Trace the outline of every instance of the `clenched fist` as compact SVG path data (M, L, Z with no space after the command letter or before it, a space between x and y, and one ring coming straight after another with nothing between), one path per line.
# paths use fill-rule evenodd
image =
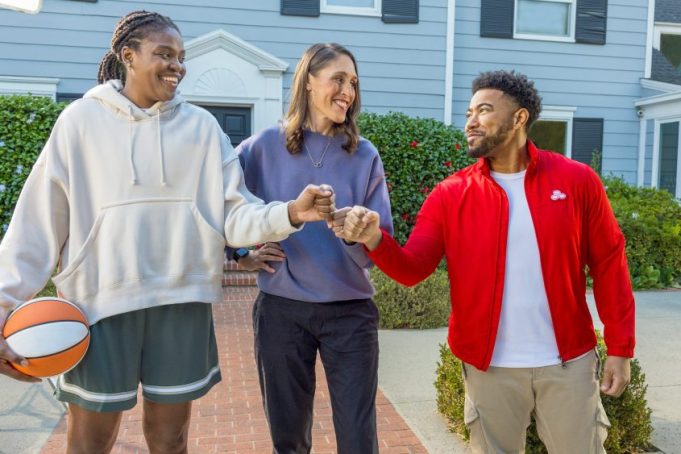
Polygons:
M368 209L362 206L355 206L351 208L347 207L337 210L333 214L332 228L336 236L343 239L348 242L356 242L363 243L370 250L375 249L380 242L382 235L380 228L380 215L376 212Z

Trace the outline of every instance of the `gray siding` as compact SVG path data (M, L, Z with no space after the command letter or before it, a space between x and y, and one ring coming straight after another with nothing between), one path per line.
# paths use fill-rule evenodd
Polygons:
M94 85L98 62L108 46L115 23L121 16L134 9L144 9L157 11L174 19L182 31L186 41L219 28L223 29L289 63L289 70L284 76L284 94L287 99L293 70L303 51L312 43L335 41L347 46L357 57L361 81L364 110L379 112L402 111L408 114L442 119L444 111L444 85L446 10L446 0L421 0L419 24L385 24L377 17L322 14L319 18L281 16L279 0L231 0L218 7L214 0L198 0L189 2L185 0L129 1L107 0L91 3L60 0L45 0L43 11L35 16L0 9L0 75L7 75L60 78L58 91L64 93L82 93Z
M535 81L545 105L576 107L575 117L604 118L603 170L624 176L628 182L636 183L639 125L633 104L641 95L640 78L644 76L646 32L647 3L639 0L610 0L608 4L607 36L605 45L595 45L529 40L480 38L480 0L457 0L456 15L453 96L453 124L461 128L465 123L465 113L470 95L471 82L479 72L498 69L514 69L523 73Z
M58 91L62 93L82 93L94 84L98 61L106 50L116 19L133 9L156 10L175 19L187 40L221 28L289 63L289 70L284 76L284 99L288 97L292 73L301 54L312 42L335 41L350 47L358 59L364 110L376 112L402 111L410 115L443 119L447 0L420 0L419 24L385 24L377 17L322 14L317 18L279 15L279 0L230 0L215 6L214 0L150 0L142 2L127 0L102 0L92 3L63 0L45 0L44 11L35 16L0 10L0 75L9 75L60 78ZM609 0L606 45L599 45L488 38L480 38L480 0L456 0L456 12L452 117L454 126L463 127L472 79L482 71L504 68L521 71L536 81L545 105L576 107L575 118L604 118L603 170L624 176L629 182L636 182L638 147L638 122L633 103L644 95L638 81L644 76L647 3L640 0Z

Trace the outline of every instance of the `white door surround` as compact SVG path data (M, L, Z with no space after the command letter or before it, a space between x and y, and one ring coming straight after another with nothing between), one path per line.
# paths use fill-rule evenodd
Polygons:
M185 46L187 74L181 83L179 89L183 97L191 102L208 105L252 107L252 131L255 132L275 124L283 115L283 73L289 68L287 63L223 30L219 29L188 41Z
M673 92L665 93L638 100L635 103L636 112L640 122L639 133L638 179L637 184L643 187L646 152L646 136L648 132L648 120L653 120L652 168L650 172L651 180L651 187L658 187L660 171L660 125L664 123L681 121L681 89ZM681 197L681 166L677 166L677 192L676 197ZM677 152L681 154L681 140ZM681 164L681 155L677 159L677 164Z

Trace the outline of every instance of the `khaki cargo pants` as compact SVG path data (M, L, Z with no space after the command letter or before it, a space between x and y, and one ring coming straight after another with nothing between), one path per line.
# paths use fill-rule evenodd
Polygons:
M466 391L464 414L464 420L471 433L471 448L473 453L524 453L526 433L532 413L536 421L539 436L546 446L550 454L598 454L605 453L603 446L610 424L601 402L598 376L599 362L594 351L583 357L562 365L533 368L509 368L491 367L485 373L468 364L463 364L464 379Z

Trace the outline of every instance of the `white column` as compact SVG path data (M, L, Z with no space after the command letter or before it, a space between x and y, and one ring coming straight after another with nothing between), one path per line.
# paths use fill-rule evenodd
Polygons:
M639 121L639 149L638 158L637 181L637 186L643 187L644 183L645 159L646 129L646 125L647 119L642 117Z
M447 125L451 125L452 121L453 82L454 47L455 17L455 0L448 0L447 7L447 17L445 65L445 80L444 113L443 122Z

